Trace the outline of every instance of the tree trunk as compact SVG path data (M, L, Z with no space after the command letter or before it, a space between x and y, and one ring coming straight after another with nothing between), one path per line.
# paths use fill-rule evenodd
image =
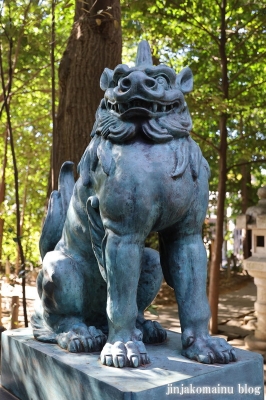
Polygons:
M250 205L250 197L249 193L251 186L251 178L250 165L243 165L241 168L242 179L241 184L241 208L242 214L245 214L247 209ZM242 230L243 250L243 258L246 259L250 257L251 255L251 241L248 234L248 230L246 229Z
M29 174L29 165L28 163L27 168L26 177L24 187L24 192L21 210L20 217L20 235L22 238L23 234L23 230L25 213L26 208L27 198ZM16 275L18 275L20 271L20 251L18 246L17 250L17 254L15 270Z
M21 265L21 270L25 269L25 262L23 248L21 243L20 230L20 212L19 189L19 176L18 172L16 155L15 150L15 141L13 135L12 125L11 121L10 104L10 96L12 88L12 78L13 74L12 65L12 59L13 39L9 37L9 79L8 90L6 91L5 77L3 71L2 50L0 46L0 70L1 80L4 98L4 107L6 112L8 133L9 141L11 149L13 165L14 182L15 190L16 216L16 241L18 245L20 255ZM25 327L28 327L27 308L26 306L25 273L22 278L23 309L24 315Z
M78 164L82 155L90 140L90 135L95 119L95 113L100 102L103 97L103 93L99 85L100 77L105 67L112 69L121 62L121 52L122 46L120 18L120 0L99 0L95 2L91 0L83 2L77 0L76 5L74 26L59 67L59 83L60 87L59 104L53 142L52 171L53 176L52 180L56 189L59 172L62 164L68 160Z
M209 298L212 318L211 319L210 329L212 334L218 334L218 313L219 291L219 287L220 267L222 259L222 249L224 237L224 222L225 200L226 196L227 164L227 114L223 112L220 117L220 138L219 161L219 176L217 210L216 231L216 235L213 254L210 271ZM226 52L226 44L227 40L226 33L226 11L227 1L223 0L221 2L221 35L220 44L221 76L222 80L221 87L224 100L228 100L229 96L228 62Z
M226 164L227 146L227 130L226 126L227 118L225 114L220 117L220 129L221 143L220 147L219 170L218 198L217 205L216 235L214 245L214 250L212 255L212 259L210 271L209 298L212 318L210 328L213 334L218 334L218 312L219 290L220 267L222 260L222 249L224 237L224 216L226 192L226 170L227 162Z
M2 174L0 186L0 204L4 203L5 197L5 193L6 185L5 178L7 162L7 151L8 133L8 129L4 134L4 151L2 169ZM0 218L0 268L2 265L2 245L3 241L4 225L4 219Z
M251 179L251 169L250 164L245 164L241 166L241 173L242 177L241 184L241 210L242 214L245 214L247 209L249 205L251 205L250 199ZM251 243L250 236L247 229L243 229L242 231L243 249L243 258L246 259L250 257L251 255ZM241 113L240 116L240 136L243 137L243 117ZM246 160L242 160L243 162Z

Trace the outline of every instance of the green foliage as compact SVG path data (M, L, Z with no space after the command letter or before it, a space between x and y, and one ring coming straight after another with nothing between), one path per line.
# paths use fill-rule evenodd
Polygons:
M12 72L12 85L10 103L11 120L15 142L15 148L19 174L19 193L21 209L22 229L22 243L27 259L36 264L39 259L38 240L46 203L48 177L50 166L50 151L52 142L51 105L51 63L50 59L51 47L51 3L46 1L23 0L19 2L12 0L5 0L2 5L1 16L1 24L2 28L0 37L2 48L3 67L6 84L10 77L9 60L11 54ZM1 207L0 216L4 219L3 250L2 259L16 260L16 241L14 237L16 223L14 183L12 158L8 147L8 161L6 171L6 194L4 203ZM74 10L58 2L56 9L56 44L55 49L57 68L71 28ZM7 128L5 115L3 111L0 124L1 133L4 137ZM0 143L0 154L2 160L4 155L4 139Z
M124 42L123 53L124 62L131 62L135 59L137 44L140 39L148 39L153 49L154 57L178 70L187 65L192 69L195 81L194 90L187 98L194 123L192 136L200 145L211 167L212 174L210 189L215 193L218 182L218 166L220 139L218 121L221 113L228 113L227 189L230 194L226 200L233 208L233 215L239 214L241 206L240 194L243 177L243 163L248 163L253 182L248 191L250 204L256 202L256 189L264 183L266 164L259 160L265 159L266 146L265 133L266 114L265 109L266 74L265 55L266 6L264 1L253 2L228 0L226 8L226 55L228 64L229 90L229 100L224 99L222 87L220 43L222 1L177 0L133 1L122 0L123 38ZM32 0L5 0L1 4L1 41L5 82L9 81L9 55L11 38L13 47L11 57L13 70L10 106L19 172L19 193L23 223L22 242L27 260L38 263L38 239L46 203L47 184L50 165L50 152L52 141L51 92L51 2ZM6 198L0 209L0 215L5 221L3 243L3 258L16 259L15 204L12 158L8 147L8 163L6 171ZM57 70L71 30L74 13L74 2L67 1L63 2L56 1L56 40L55 53ZM2 138L0 142L1 161L4 155L4 135L6 131L6 116L2 113L0 125ZM148 238L148 245L158 247L157 237Z
M210 164L212 175L210 183L210 191L217 191L218 181L218 164L220 153L219 117L223 112L228 116L227 191L231 193L226 202L234 208L234 214L239 213L241 209L241 188L243 163L248 163L252 179L249 202L257 202L254 194L260 185L265 184L266 152L265 110L266 70L264 59L266 54L265 38L266 20L266 6L264 1L253 2L228 0L225 11L226 30L225 53L228 68L227 75L229 79L229 99L225 99L223 85L226 80L222 73L221 65L224 61L221 50L223 44L221 35L222 23L223 1L200 0L161 0L144 2L137 0L130 2L122 0L123 20L123 34L125 47L131 49L133 44L140 39L147 39L151 43L154 55L162 62L170 64L177 71L187 65L192 69L194 77L194 90L187 98L193 121L192 137L199 143L204 155Z

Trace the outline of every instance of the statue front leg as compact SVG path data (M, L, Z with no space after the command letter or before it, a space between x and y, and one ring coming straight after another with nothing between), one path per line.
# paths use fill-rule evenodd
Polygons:
M110 230L107 230L107 237L105 251L105 259L107 282L107 312L109 331L107 342L101 353L101 362L105 365L119 367L129 366L136 367L140 365L149 363L149 359L144 345L142 341L142 332L136 328L136 320L138 312L137 303L137 291L140 274L141 263L144 245L144 240L135 234L121 235L117 234Z
M185 224L175 231L173 228L165 232L160 235L162 254L162 264L165 271L166 279L174 289L178 305L182 334L183 355L191 359L207 364L216 362L221 363L226 363L236 360L234 349L223 339L210 337L208 330L208 325L210 317L210 311L206 293L206 284L207 264L206 253L199 230L191 229ZM184 227L188 229L185 232Z

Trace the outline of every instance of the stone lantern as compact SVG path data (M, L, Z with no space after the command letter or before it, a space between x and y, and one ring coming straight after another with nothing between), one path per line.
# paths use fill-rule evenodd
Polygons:
M252 255L244 261L244 267L250 275L254 277L254 282L257 287L257 300L255 303L255 308L257 315L257 327L254 333L249 335L245 338L245 344L248 349L264 353L266 352L266 186L260 188L257 193L259 198L258 204L247 209L245 218L246 224L245 230L246 229L251 231L251 251ZM244 221L242 215L236 224L240 227L240 222L242 217L242 226Z

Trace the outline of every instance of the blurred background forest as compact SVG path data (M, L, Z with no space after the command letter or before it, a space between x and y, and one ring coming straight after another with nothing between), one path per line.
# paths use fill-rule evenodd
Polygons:
M234 221L237 215L245 212L248 206L257 203L256 190L266 183L266 123L266 6L264 1L238 0L186 0L129 1L85 0L1 0L0 5L0 34L1 46L0 61L1 75L0 98L1 133L0 148L0 257L3 273L9 271L18 275L21 269L32 269L41 265L38 242L49 194L56 186L59 167L62 162L69 159L77 163L89 141L95 111L103 93L99 88L99 79L104 67L114 68L119 62L133 64L140 39L148 40L152 48L154 64L165 63L178 71L185 66L190 66L194 76L194 91L186 97L193 122L192 137L200 146L211 167L210 192L210 205L204 233L206 243L210 244L215 238L217 254L212 257L215 263L221 265L221 250L225 239L232 242L232 226L228 223ZM114 30L106 35L106 25ZM63 146L64 140L68 140L68 148ZM122 26L122 54L121 49L121 30Z

